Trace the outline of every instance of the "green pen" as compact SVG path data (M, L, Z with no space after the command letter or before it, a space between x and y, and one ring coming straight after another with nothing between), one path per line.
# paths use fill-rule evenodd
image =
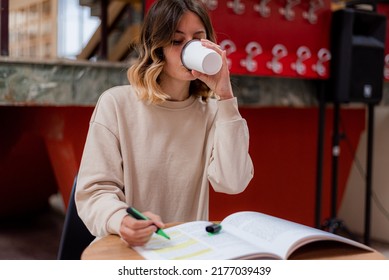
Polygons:
M138 220L150 220L149 218L145 216L133 207L129 207L128 209L127 207L127 213L131 215L133 217ZM165 237L165 238L170 240L170 238L163 230L158 227L157 226L156 234L160 235L161 236Z

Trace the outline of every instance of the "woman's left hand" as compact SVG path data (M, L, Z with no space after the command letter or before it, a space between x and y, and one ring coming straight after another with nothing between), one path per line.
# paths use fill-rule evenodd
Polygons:
M193 70L192 71L192 75L198 79L204 82L221 100L229 99L234 97L230 80L230 76L228 67L226 51L221 49L218 45L206 39L201 39L202 45L215 51L222 57L222 66L220 71L214 75L209 75Z

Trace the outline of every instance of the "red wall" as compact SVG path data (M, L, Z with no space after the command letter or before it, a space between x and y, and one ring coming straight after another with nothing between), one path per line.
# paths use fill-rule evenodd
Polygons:
M241 108L241 113L248 123L250 131L250 153L254 162L255 172L254 178L245 192L238 195L217 194L211 191L210 206L210 220L220 220L232 212L243 210L251 210L260 211L310 225L314 224L316 165L317 125L318 114L316 108ZM78 168L93 107L0 107L0 126L2 130L0 140L0 217L34 210L46 205L48 197L59 189L67 203L75 174ZM365 111L361 109L348 109L342 111L342 122L347 130L347 135L352 147L356 148L365 125ZM329 214L330 162L332 114L328 108L326 121L325 150L323 217ZM339 173L340 201L349 172L353 155L349 151L346 141L342 141Z
M237 211L250 210L259 211L309 225L314 227L316 189L318 113L317 108L240 108L241 114L248 122L250 133L250 153L254 163L255 173L253 179L244 193L237 195L226 195L211 191L210 204L210 220L221 220L227 215ZM348 138L340 143L341 151L339 159L339 187L338 206L341 200L353 159L353 153L349 150L350 145L356 149L361 135L365 127L365 109L348 109L341 112L342 123ZM330 206L331 152L332 110L328 109L326 113L323 185L322 218L328 218Z
M93 107L13 107L2 106L0 110L0 206L0 217L6 217L12 215L25 214L26 210L31 211L39 210L47 206L48 197L59 189L63 192L64 199L67 204L70 191L80 160L91 113L92 113Z

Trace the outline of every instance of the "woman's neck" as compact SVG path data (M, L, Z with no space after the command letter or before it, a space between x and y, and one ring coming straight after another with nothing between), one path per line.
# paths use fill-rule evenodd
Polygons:
M164 92L170 96L169 100L174 101L181 101L186 100L189 96L189 91L190 81L181 81L173 79L161 79L161 81L160 85L163 91Z

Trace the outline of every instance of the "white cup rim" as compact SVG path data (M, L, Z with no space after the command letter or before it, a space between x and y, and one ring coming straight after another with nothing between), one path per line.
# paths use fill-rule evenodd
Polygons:
M191 43L197 41L201 42L201 40L199 39L192 39L187 42L185 44L182 49L181 54L181 61L184 67L188 69L189 70L193 70L191 69L185 65L185 63L183 58L186 47Z

